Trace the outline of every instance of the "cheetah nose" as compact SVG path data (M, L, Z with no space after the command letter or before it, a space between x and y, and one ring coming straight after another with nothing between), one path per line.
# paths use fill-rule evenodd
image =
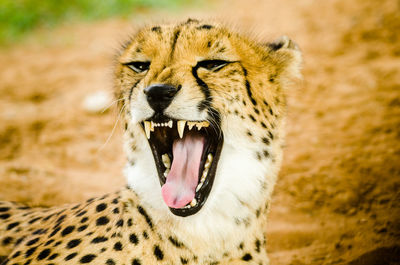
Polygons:
M179 91L181 86L175 87L171 85L161 84L156 84L148 86L144 90L145 95L146 93L147 100L150 106L155 112L158 112L162 113L164 109L166 109L169 105L178 91Z

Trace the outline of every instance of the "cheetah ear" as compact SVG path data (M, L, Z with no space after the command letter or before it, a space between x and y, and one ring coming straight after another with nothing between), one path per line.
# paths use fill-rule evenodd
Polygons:
M285 83L292 80L302 78L301 72L302 56L301 52L297 44L291 40L286 36L282 36L274 41L266 44L268 55L266 59L272 63L275 67L276 71L276 76L280 81Z

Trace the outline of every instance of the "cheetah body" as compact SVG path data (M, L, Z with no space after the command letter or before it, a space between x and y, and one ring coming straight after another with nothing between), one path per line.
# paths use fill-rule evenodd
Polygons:
M216 22L208 23L194 19L186 22L144 27L127 43L119 55L115 71L115 89L125 123L125 149L128 161L124 171L128 184L127 188L80 204L45 209L39 208L28 208L15 203L0 202L0 257L4 256L3 264L219 264L269 264L266 252L265 224L271 195L280 166L284 133L285 100L284 89L292 78L299 76L300 53L295 44L286 38L267 44L259 44L250 38L245 37ZM223 136L223 144L211 190L198 212L184 217L174 214L164 201L154 157L142 123L155 114L146 100L145 88L155 84L167 84L180 88L163 113L174 120L209 121ZM130 62L149 62L146 69L139 69Z

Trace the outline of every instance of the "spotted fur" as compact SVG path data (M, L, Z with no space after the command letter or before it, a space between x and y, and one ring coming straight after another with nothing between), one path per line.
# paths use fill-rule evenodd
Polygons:
M0 255L3 259L3 264L177 264L268 264L266 249L265 225L271 195L281 163L285 109L284 89L292 78L299 76L300 53L296 45L285 37L269 44L260 44L229 29L221 24L189 19L185 22L148 26L138 31L119 54L115 71L115 90L125 122L125 147L128 161L125 170L128 186L120 191L78 204L45 209L39 208L30 208L14 203L0 202ZM139 123L154 114L146 100L143 89L153 84L166 84L179 87L179 91L166 110L167 114L177 119L194 120L206 120L219 126L224 136L224 142L213 188L203 208L193 216L183 217L173 215L163 201L152 154L142 128ZM128 63L139 60L151 62L150 70L137 74L127 67ZM228 61L228 65L216 70L203 68L198 62L211 59Z

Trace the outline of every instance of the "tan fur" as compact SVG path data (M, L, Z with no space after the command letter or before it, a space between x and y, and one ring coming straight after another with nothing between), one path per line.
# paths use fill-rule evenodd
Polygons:
M215 72L200 68L197 72L199 78L209 86L211 108L221 114L221 129L226 136L227 146L234 141L252 151L253 159L268 169L254 194L244 194L244 200L238 199L245 210L245 218L227 219L225 223L238 226L232 235L224 232L207 235L186 227L185 221L158 210L142 198L141 194L129 188L77 205L69 205L47 209L27 209L13 203L0 203L0 256L8 257L8 264L26 264L77 264L83 263L98 264L269 264L265 248L266 240L264 231L270 198L280 165L284 132L285 101L284 88L291 79L299 76L300 53L296 45L285 37L275 43L259 44L251 39L238 34L217 23L191 20L186 22L144 27L127 44L118 59L115 72L115 87L117 97L120 101L126 125L125 142L129 167L148 156L143 155L149 150L142 129L134 119L133 109L145 109L141 100L144 88L152 84L167 84L183 87L168 109L169 114L178 119L197 120L206 118L206 113L196 109L200 102L206 100L204 93L191 72L198 62L207 59L216 59L232 62ZM151 61L151 69L145 73L135 73L124 64L133 61Z

